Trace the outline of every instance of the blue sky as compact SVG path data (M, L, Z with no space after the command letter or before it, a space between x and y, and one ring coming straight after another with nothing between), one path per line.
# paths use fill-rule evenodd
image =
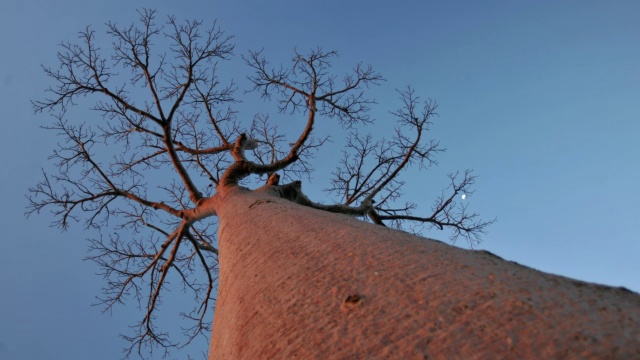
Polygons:
M135 306L117 308L112 314L102 314L99 308L90 306L102 286L93 263L82 261L87 249L83 239L92 236L77 225L64 234L50 227L48 214L24 218L25 191L39 179L41 167L47 167L47 156L57 141L54 135L38 128L49 120L46 116L33 114L29 101L41 97L48 83L39 65L54 65L58 42L74 40L77 32L90 24L100 31L107 20L128 24L136 17L135 9L146 6L158 9L161 15L214 20L236 39L236 55L260 48L277 63L289 59L295 46L302 50L318 46L339 51L336 69L348 68L360 61L373 65L388 81L372 92L380 104L373 113L381 122L366 131L378 134L385 132L387 113L398 105L394 89L411 84L421 96L435 99L441 106L432 133L447 149L438 167L409 175L408 193L427 210L433 198L446 183L445 173L472 167L479 178L469 207L488 218L498 217L480 247L508 259L540 270L584 280L640 291L640 166L637 159L640 152L640 21L640 1L364 1L193 1L177 3L172 1L113 1L108 2L4 0L0 5L0 102L3 108L0 179L0 288L0 359L119 359L123 343L118 336L137 314ZM305 189L313 199L323 200L324 174L336 166L330 148L317 156L319 173ZM247 71L237 57L224 68L242 86ZM251 94L238 110L247 116L268 108ZM189 350L192 355L207 350L205 338ZM427 235L445 240L448 234L437 231ZM173 315L167 311L164 320L171 327ZM185 353L175 352L172 357L185 358ZM318 127L330 131L332 123Z

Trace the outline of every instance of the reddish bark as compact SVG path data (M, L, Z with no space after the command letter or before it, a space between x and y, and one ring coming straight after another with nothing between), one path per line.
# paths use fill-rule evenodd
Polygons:
M537 271L502 259L487 252L460 249L446 244L363 222L349 217L308 208L263 193L233 190L218 205L221 274L209 359L269 359L273 358L332 359L363 358L434 359L504 358L523 359L640 359L640 296L627 290L586 283Z

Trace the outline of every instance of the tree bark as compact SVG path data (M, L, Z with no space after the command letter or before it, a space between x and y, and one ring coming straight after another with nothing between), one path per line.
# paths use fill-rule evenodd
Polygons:
M628 290L587 283L545 273L507 261L485 251L464 250L437 241L366 223L345 215L329 213L298 205L262 192L252 192L238 188L228 193L219 203L220 288L216 306L209 359L387 359L640 359L640 296Z

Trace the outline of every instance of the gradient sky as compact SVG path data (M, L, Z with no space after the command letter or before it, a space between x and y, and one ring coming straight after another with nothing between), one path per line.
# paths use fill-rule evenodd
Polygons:
M0 143L0 232L0 359L120 359L123 343L118 336L137 314L134 303L106 315L91 305L102 286L93 263L82 261L88 247L82 239L92 236L77 225L64 234L49 226L49 214L24 218L26 189L37 182L51 150L58 140L52 133L40 129L50 118L33 114L29 101L41 97L49 83L39 65L54 65L58 42L73 41L78 31L91 24L100 32L108 20L128 25L136 16L135 8L155 7L161 15L213 20L236 39L236 55L260 48L275 62L289 59L295 46L303 50L318 46L339 51L338 69L363 61L372 65L389 80L373 92L380 105L374 114L382 121L397 104L394 89L412 84L420 96L434 98L441 106L432 133L447 149L438 167L412 174L406 192L426 210L446 180L445 173L472 167L478 177L477 192L468 199L471 208L487 218L498 217L480 246L502 257L550 273L640 291L640 163L640 26L638 1L341 1L305 2L289 0L259 1L182 1L160 1L116 0L107 2L6 0L0 2L0 97L3 137ZM242 86L247 71L237 57L225 69ZM319 174L305 189L313 199L322 200L323 177ZM332 171L336 162L323 152L317 156L319 171ZM251 117L260 103L250 99L240 106L241 113ZM188 350L191 355L208 350L205 338ZM427 235L446 241L447 233L435 231ZM186 352L174 352L172 358L186 358ZM171 327L172 313L161 320ZM384 127L372 127L366 131L381 132Z

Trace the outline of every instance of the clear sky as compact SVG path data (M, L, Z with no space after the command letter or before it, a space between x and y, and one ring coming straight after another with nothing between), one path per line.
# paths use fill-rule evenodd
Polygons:
M360 61L373 65L389 81L373 92L380 105L374 114L383 121L397 104L394 89L411 84L421 96L438 100L440 115L431 133L449 150L440 157L440 166L412 175L406 192L426 209L445 183L445 173L472 167L478 177L477 192L468 199L471 208L488 218L498 217L480 246L502 257L547 272L640 291L640 163L640 26L638 1L362 1L182 1L155 1L5 0L0 3L0 103L2 107L2 127L0 184L0 359L119 359L123 341L118 337L137 314L133 304L105 315L91 305L102 283L93 263L82 261L87 249L84 239L91 236L78 225L65 233L49 227L50 215L24 217L26 189L38 181L41 167L47 167L47 157L58 139L38 127L50 119L33 113L29 101L41 97L49 82L40 69L41 64L54 65L58 42L75 40L75 34L89 24L101 31L106 20L130 24L138 7L155 7L161 14L209 21L217 18L220 26L235 38L237 55L265 47L266 55L278 61L289 59L295 46L302 50L318 46L339 51L338 66L349 67ZM315 200L322 200L323 177L319 175L304 187ZM246 71L237 56L226 74L242 84ZM318 155L319 170L331 171L336 163L326 152ZM250 98L238 108L249 117L256 111ZM208 349L205 339L190 349L192 355ZM446 241L447 233L438 231L427 235ZM173 314L161 319L171 326ZM186 358L179 351L171 357Z

